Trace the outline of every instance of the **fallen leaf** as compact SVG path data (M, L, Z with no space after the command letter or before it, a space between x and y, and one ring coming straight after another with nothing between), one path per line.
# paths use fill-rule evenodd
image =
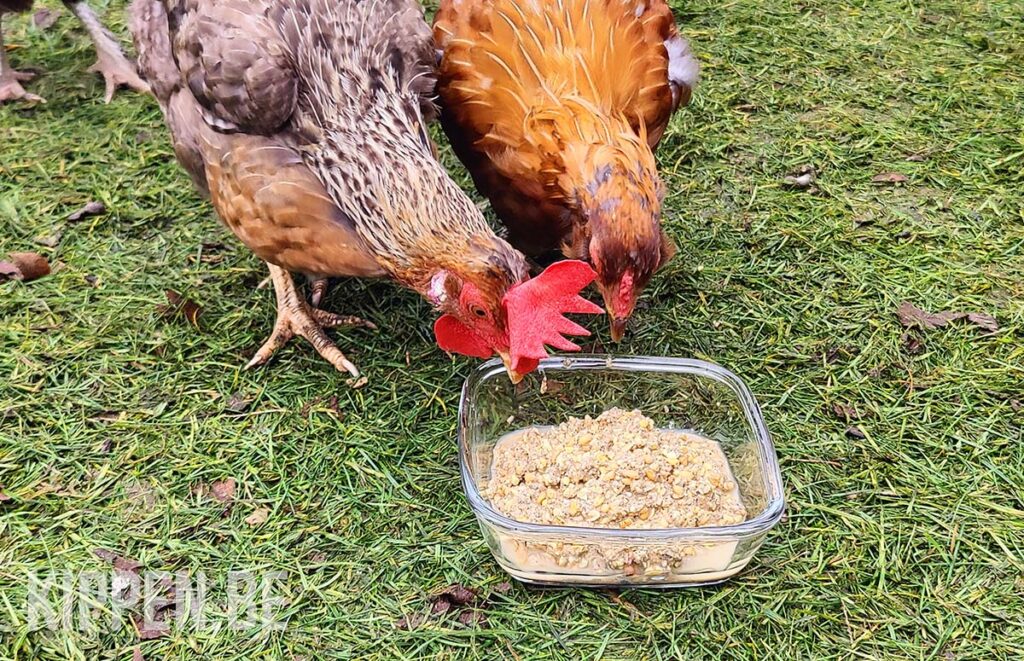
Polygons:
M990 315L982 313L972 312L971 313L947 311L936 313L930 313L915 306L907 301L903 301L897 311L897 315L901 324L908 328L917 327L932 330L943 327L954 321L966 319L977 326L990 332L996 332L999 328L998 321Z
M133 661L145 661L142 653L140 647L136 646L133 651L133 655L132 657Z
M121 556L110 550L102 548L97 548L93 552L99 558L113 565L115 569L126 572L135 572L142 567L142 563Z
M846 435L849 437L859 439L865 439L866 437L865 433L857 426L851 426L846 429Z
M460 613L458 617L458 621L465 626L471 626L476 625L483 626L487 622L485 614L479 611L471 610L467 610Z
M402 616L395 624L396 628L400 630L407 631L415 629L422 625L427 620L426 616L420 613L414 613L412 614Z
M968 313L967 316L968 321L989 332L995 332L999 330L998 321L990 315L982 313Z
M545 375L541 382L540 391L541 394L550 394L554 395L560 392L564 388L564 384L562 382L552 379L548 379L546 375Z
M436 615L442 614L450 610L451 606L451 602L447 599L443 598L434 602L432 609L432 613Z
M256 510L245 519L245 522L250 526L255 527L261 525L267 521L269 517L270 511L269 509L262 507Z
M906 160L910 162L922 162L928 159L928 154L923 152L913 153L906 156Z
M886 172L874 176L871 181L876 184L899 183L907 182L909 180L907 176L901 173L895 172Z
M98 215L105 213L106 209L105 205L99 202L91 201L82 207L71 213L67 216L67 220L74 222L80 221L87 217Z
M832 408L835 415L839 419L847 422L859 419L860 415L854 407L840 403L834 403Z
M48 275L51 271L49 263L45 257L33 252L16 252L9 255L9 261L0 261L0 281L11 279L28 282Z
M33 13L32 22L35 27L41 30L47 30L55 24L59 17L59 12L49 9L44 8Z
M476 597L476 591L460 584L453 584L432 595L431 601L436 601L443 598L456 605L463 606L472 603Z
M235 478L228 478L226 479L217 481L211 484L211 494L213 498L222 503L228 503L234 499L236 484Z
M363 387L368 384L368 379L365 375L356 379L351 378L346 380L346 384L350 386L353 389L359 389Z
M233 393L225 407L225 409L230 412L237 413L244 413L249 407L251 400L246 399L239 393Z
M903 345L908 354L913 355L920 355L926 348L922 338L911 332L907 332L903 334L902 338Z
M498 584L494 587L494 591L500 594L505 594L509 592L513 586L508 582L503 582Z
M52 248L56 247L59 243L62 237L62 233L59 231L51 235L43 235L36 237L33 241L37 244L45 247Z
M140 615L133 616L133 622L137 631L138 635L141 640L150 640L162 637L168 635L170 631L169 625L165 622L154 618L154 622L145 622L144 618Z
M158 305L157 308L161 315L167 318L173 318L179 315L183 316L186 320L194 326L198 327L198 321L202 311L202 307L190 299L184 297L176 291L168 288L165 293L168 303L167 305Z

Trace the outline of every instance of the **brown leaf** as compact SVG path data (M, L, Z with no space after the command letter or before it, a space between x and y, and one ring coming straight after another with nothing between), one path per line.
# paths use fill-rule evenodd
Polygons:
M854 407L841 403L834 403L832 409L837 418L847 422L859 419L860 415Z
M471 626L475 625L484 626L487 622L485 614L481 611L469 610L465 610L460 613L458 617L458 621L465 626Z
M71 213L67 216L67 220L74 222L80 221L87 217L98 215L105 213L106 209L105 205L99 202L94 201L90 201L82 207Z
M846 435L849 437L859 439L865 439L866 437L865 433L857 426L851 426L846 429Z
M513 586L508 582L503 582L498 584L494 587L494 591L500 594L505 594L509 592Z
M922 339L917 335L911 332L905 332L902 337L903 345L908 354L913 355L919 355L926 349L925 345Z
M928 154L923 152L913 153L906 156L906 160L910 162L922 162L928 159Z
M451 606L451 602L445 598L441 598L434 602L432 608L432 614L439 615L445 613L450 610Z
M973 312L969 313L961 312L945 311L937 313L930 313L915 306L907 301L903 301L897 311L897 315L901 324L906 328L916 327L931 330L943 327L954 321L966 319L977 326L990 332L996 332L999 328L998 321L990 315Z
M228 503L234 499L236 484L235 478L228 478L226 479L217 481L211 484L211 494L214 499L222 503Z
M982 313L967 313L967 320L981 328L990 332L995 332L999 330L999 325L997 320L992 316Z
M907 182L909 180L907 176L901 173L895 172L886 172L874 176L871 181L876 184L899 183Z
M49 263L45 257L33 252L16 252L9 255L9 261L0 261L0 280L13 279L28 282L48 275L51 271Z
M51 235L43 235L36 237L33 241L37 244L45 247L52 248L56 247L59 243L62 237L62 233L59 231Z
M46 30L53 26L59 18L59 12L49 9L44 8L33 13L32 22L37 29Z
M156 619L152 622L146 622L141 614L133 617L133 622L141 640L150 640L162 637L168 635L170 630L168 623Z
M400 630L407 631L415 629L422 625L426 621L426 616L420 613L414 613L412 614L402 616L395 624L396 628Z
M132 661L145 661L142 653L140 647L136 646L133 651Z
M202 307L190 299L184 297L176 291L168 288L165 293L168 303L167 305L158 305L157 308L161 315L167 318L173 318L179 315L183 316L189 323L198 328L198 321L202 311Z
M233 393L225 407L225 409L230 412L237 413L244 413L249 407L251 400L246 399L239 393Z
M261 525L267 521L269 517L270 511L269 509L262 507L256 510L245 519L245 522L250 526L255 527Z
M436 601L443 598L455 605L462 606L472 603L476 597L476 591L460 584L453 584L432 595L431 601Z
M127 572L135 572L143 566L140 562L123 557L107 549L101 548L97 548L93 552L99 558L113 565L115 569Z

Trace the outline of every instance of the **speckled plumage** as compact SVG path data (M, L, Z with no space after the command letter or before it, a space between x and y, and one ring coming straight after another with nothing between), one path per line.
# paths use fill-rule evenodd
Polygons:
M176 152L201 188L207 188L222 219L261 258L286 269L319 276L388 275L411 287L423 289L431 274L444 267L496 294L526 276L525 261L488 227L481 214L438 163L425 127L432 111L434 48L419 6L409 0L332 1L328 0L137 0L132 24L143 68L151 78L175 139Z

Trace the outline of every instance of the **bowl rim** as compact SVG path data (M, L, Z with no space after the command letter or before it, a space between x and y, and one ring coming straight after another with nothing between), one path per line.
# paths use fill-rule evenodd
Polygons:
M777 454L756 398L740 377L720 365L699 359L653 356L617 356L610 354L552 355L540 362L537 372L545 378L547 371L599 370L658 372L694 374L713 379L730 387L739 399L748 422L755 435L761 459L765 462L768 485L772 492L764 510L752 519L733 525L679 528L622 529L530 523L511 518L497 511L483 498L469 469L467 434L471 397L480 384L506 369L500 359L492 359L477 366L466 378L460 396L457 432L461 482L472 510L489 523L498 525L511 532L548 535L555 533L593 538L633 540L662 540L680 538L704 540L732 540L738 537L750 537L766 532L776 525L782 517L785 507L782 478Z

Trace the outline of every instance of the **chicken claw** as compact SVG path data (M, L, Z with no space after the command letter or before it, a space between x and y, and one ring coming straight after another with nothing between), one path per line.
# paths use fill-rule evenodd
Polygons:
M340 326L359 326L371 329L377 329L374 324L354 316L339 315L311 307L301 296L290 273L280 267L268 264L276 293L278 312L274 328L270 337L260 348L245 368L249 369L267 363L275 352L297 334L311 343L320 355L340 371L348 372L355 378L359 378L359 371L337 347L323 330Z
M20 81L30 80L34 75L12 71L5 75L0 75L0 103L23 100L35 103L45 103L45 98L28 92L21 86Z

